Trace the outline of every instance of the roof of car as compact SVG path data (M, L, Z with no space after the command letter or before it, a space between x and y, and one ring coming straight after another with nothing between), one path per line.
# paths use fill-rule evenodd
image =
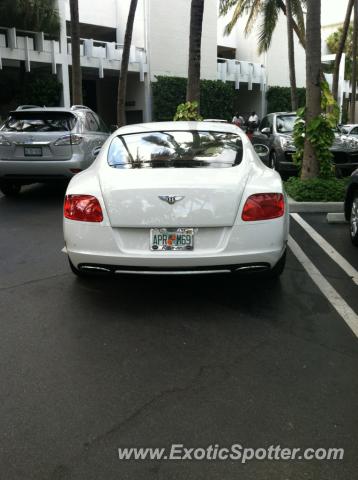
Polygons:
M296 117L297 113L295 112L289 112L285 111L287 112L275 112L272 114L277 115L295 115Z
M70 108L66 107L39 107L23 108L19 108L19 106L16 110L10 111L11 114L16 113L38 112L59 112L72 113L72 114L77 111L92 111L92 110L85 106L75 106Z
M120 128L118 132L122 134L127 134L158 131L165 131L169 130L174 131L202 130L205 131L209 130L232 133L242 133L236 125L220 122L211 122L207 121L203 122L187 121L169 121L167 122L151 122L138 124L128 125Z

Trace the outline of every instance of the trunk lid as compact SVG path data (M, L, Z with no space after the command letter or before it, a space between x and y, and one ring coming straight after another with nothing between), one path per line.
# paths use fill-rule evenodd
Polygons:
M243 163L238 166L230 168L127 169L104 168L99 175L102 193L112 227L134 227L138 228L167 227L212 227L233 226L248 176L248 172ZM178 197L173 204L168 203L166 196L174 196Z
M56 160L60 161L72 159L72 145L55 145L55 142L60 138L68 134L68 132L64 131L62 132L57 132L45 133L37 132L29 134L22 133L6 132L2 133L3 138L10 142L10 145L0 145L0 160L27 161L42 161Z

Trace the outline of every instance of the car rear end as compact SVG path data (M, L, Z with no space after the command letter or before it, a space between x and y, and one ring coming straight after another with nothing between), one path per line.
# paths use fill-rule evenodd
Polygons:
M208 147L196 166L173 164L164 168L164 163L169 161L162 149L160 156L162 164L156 167L140 162L135 166L126 160L121 164L116 160L128 154L116 137L112 137L92 167L72 180L67 191L65 206L64 231L67 252L74 267L81 271L101 271L121 273L194 273L225 271L260 271L272 269L284 254L288 229L288 219L286 201L279 175L266 167L259 161L249 141L232 127L227 127L233 131L241 146L242 156L237 164L223 165L202 159L213 155L213 147ZM124 140L130 152L143 158L138 150L143 142L135 139L133 135ZM201 130L218 129L214 127L203 126ZM222 151L221 156L230 155Z
M75 114L70 111L58 109L26 109L12 112L0 130L0 183L13 182L18 182L22 184L36 182L70 178L76 173L85 168L84 161L83 138L80 133L79 120Z

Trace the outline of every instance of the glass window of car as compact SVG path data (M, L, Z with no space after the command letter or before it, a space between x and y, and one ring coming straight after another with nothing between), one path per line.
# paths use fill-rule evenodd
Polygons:
M94 116L91 112L86 112L85 115L84 120L84 124L85 130L93 132L97 132L101 131L100 128L99 124Z
M243 155L243 148L241 138L236 134L225 132L201 131L167 131L157 132L156 131L118 136L113 140L109 149L108 160L109 165L116 168L191 168L204 167L219 168L232 167L241 163Z
M297 118L297 116L295 115L278 115L276 118L276 129L278 133L289 133L293 132L294 125Z
M70 113L66 112L38 112L20 111L18 112L13 112L5 122L1 128L2 131L12 132L43 132L66 131L72 131L76 123L76 117Z
M109 129L102 119L95 113L93 111L93 114L99 126L99 130L102 132L104 132L109 133Z
M350 132L351 135L358 135L358 127L354 127Z
M268 128L269 126L269 121L267 116L263 118L260 124L259 130L261 130L265 128Z

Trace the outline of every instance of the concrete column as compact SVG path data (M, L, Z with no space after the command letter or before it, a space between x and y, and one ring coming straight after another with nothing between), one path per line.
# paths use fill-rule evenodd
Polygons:
M143 16L144 40L145 56L146 54L147 72L144 76L144 121L149 122L153 120L152 103L151 74L150 53L150 7L149 0L143 0Z
M68 65L59 64L58 66L57 64L57 75L58 81L62 83L62 85L61 106L68 108L71 106L70 95L69 74Z
M340 64L339 72L338 93L338 102L337 102L340 109L340 116L339 120L342 121L342 113L344 97L344 93L345 75L345 55L343 52Z
M68 63L67 44L66 17L65 0L57 0L57 6L59 14L60 22L60 52L58 57L60 61L57 70L57 75L58 79L62 84L62 106L69 108L71 104L70 97L70 84Z
M144 78L144 107L143 116L144 122L148 122L152 121L152 98L151 85L149 73L145 73Z

